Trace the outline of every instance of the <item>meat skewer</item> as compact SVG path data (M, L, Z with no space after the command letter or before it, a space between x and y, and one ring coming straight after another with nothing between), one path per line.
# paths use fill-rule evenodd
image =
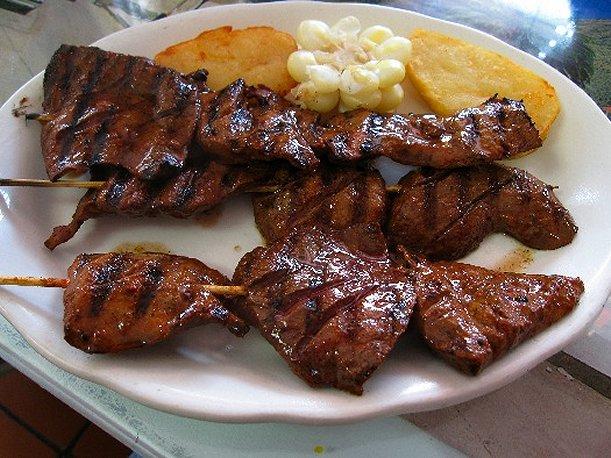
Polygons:
M185 328L213 322L226 326L232 333L242 337L248 330L248 326L228 309L229 302L218 295L245 295L244 287L230 285L229 279L195 259L158 253L108 253L104 254L83 254L78 256L68 270L68 278L1 277L0 284L9 285L56 287L64 288L64 329L65 339L70 345L89 353L111 353L161 342Z
M68 225L56 227L45 244L50 250L69 240L86 220L107 214L122 214L130 216L151 216L166 214L182 218L210 209L231 195L243 191L270 196L253 200L256 221L268 241L284 237L293 226L302 224L307 220L315 221L330 218L326 222L336 229L342 229L347 235L347 239L359 244L351 247L368 252L378 252L386 249L386 242L382 231L382 227L386 212L386 193L385 184L379 172L371 169L365 172L354 169L331 168L304 175L287 185L289 194L299 192L300 198L291 200L292 209L277 204L284 193L264 194L279 190L277 185L258 185L265 181L285 180L283 170L272 172L269 167L231 166L210 162L206 168L186 169L176 177L163 184L156 185L131 177L126 173L114 174L99 187L90 189L80 201L72 220ZM0 180L0 185L7 184L23 185L25 181ZM302 208L309 212L306 216Z
M86 352L114 352L156 342L193 322L221 321L239 336L245 332L244 323L227 310L224 302L215 294L232 295L245 300L238 308L268 337L278 330L276 345L296 345L289 359L288 347L282 352L296 372L312 385L331 385L358 394L362 393L362 384L384 360L407 325L415 300L412 286L401 267L394 266L387 253L378 257L366 256L350 250L321 230L315 229L309 232L295 231L286 241L281 241L269 250L258 248L244 257L236 271L236 277L245 281L239 286L233 285L219 273L193 259L156 253L136 254L109 253L78 256L69 269L67 279L5 277L0 279L0 284L64 287L64 327L66 342ZM256 313L260 300L273 301L274 324ZM292 340L290 326L296 326L295 332L304 326L305 336Z
M285 238L294 227L314 226L319 223L338 231L343 241L351 248L371 254L386 252L386 240L382 230L386 216L388 196L384 181L379 171L372 169L357 170L353 168L327 167L313 172L299 174L289 181L280 185L274 192L265 194L252 194L255 223L268 244Z
M184 218L210 209L231 195L244 191L263 196L253 198L255 219L266 240L271 242L286 235L293 226L303 225L306 220L314 222L323 220L334 229L341 229L348 235L347 239L359 244L351 248L373 253L386 250L386 243L382 228L386 214L387 192L383 179L377 170L360 171L350 168L323 168L313 173L301 175L284 186L257 186L262 182L271 178L272 174L270 168L231 166L210 162L203 173L196 169L186 169L177 176L164 184L154 185L122 173L114 174L100 186L89 190L79 203L72 219L68 225L56 227L45 244L51 250L73 237L83 223L88 219L108 214L122 214L130 216L152 216L163 214ZM0 180L0 184L10 184L23 185L25 181ZM273 176L283 175L282 170Z
M159 179L176 172L184 166L200 114L200 87L194 79L158 65L148 59L105 51L92 47L82 47L62 45L54 54L45 72L43 87L44 91L43 108L46 121L42 126L41 144L48 177L54 181L70 172L83 173L93 167L122 166L140 179Z
M56 180L70 171L80 172L102 166L122 166L141 179L158 179L180 170L185 164L188 148L194 138L206 153L225 163L284 160L299 168L310 169L318 166L322 156L333 162L354 162L384 155L400 163L444 168L478 164L509 158L541 146L541 139L521 102L493 97L480 106L463 110L454 116L444 118L433 115L398 114L388 115L361 110L322 119L318 113L295 106L265 87L247 87L243 80L238 80L216 94L204 85L205 73L184 76L144 58L117 54L90 47L63 46L55 53L45 72L42 148L49 179Z
M113 214L132 216L150 216L167 215L179 218L186 218L210 210L231 196L242 192L266 182L278 173L265 164L253 164L246 166L234 166L211 162L195 167L187 167L176 176L162 183L153 183L133 177L126 172L117 172L111 175L100 188L90 189L81 199L69 224L54 228L50 237L45 241L45 245L51 250L72 238L84 222L92 218Z
M493 164L443 171L424 169L411 172L399 181L400 190L392 202L387 228L390 244L403 245L412 252L424 255L433 260L454 260L464 256L476 248L489 233L501 232L509 235L531 248L547 250L556 249L570 243L577 233L577 227L567 209L563 207L554 194L553 187L544 183L523 170Z
M398 259L391 258L388 252L373 255L349 248L337 232L317 223L314 227L294 227L285 238L266 247L257 247L241 259L233 276L233 284L224 276L194 259L157 253L133 254L110 253L78 256L68 271L68 279L9 277L0 278L0 283L64 288L64 329L67 342L85 352L114 352L157 342L188 326L209 322L220 322L239 336L248 329L239 316L258 329L288 363L295 373L312 386L328 385L357 394L362 393L362 385L386 358L406 328L413 310L421 333L430 347L453 365L470 374L476 374L511 348L559 320L573 309L583 291L583 282L571 277L494 272L480 267L450 262L434 263L417 257L400 247ZM218 296L234 296L233 301Z
M318 225L314 227L296 227L285 237L266 247L256 248L241 259L234 274L233 283L244 285L248 294L236 300L236 312L257 328L260 332L285 360L296 374L312 386L331 386L357 394L362 394L362 385L385 360L407 326L416 301L413 286L405 270L393 263L387 252L371 255L348 247L345 237L339 237L336 231Z
M453 260L464 256L476 248L490 232L504 232L532 248L549 250L561 247L571 242L578 230L571 216L554 195L553 188L522 170L493 164L482 166L449 170L424 169L410 172L395 186L386 187L378 171L331 167L323 168L313 172L298 174L291 180L278 185L241 189L254 193L252 197L256 224L268 243L283 237L295 226L310 223L320 222L343 231L360 233L362 237L348 237L353 241L358 240L360 250L374 252L387 245L381 227L385 225L387 192L399 191L392 200L386 227L389 240L393 246L402 245L414 252L435 260ZM102 213L125 213L138 215L138 208L150 208L142 204L138 207L131 198L124 207L110 205L102 190L97 207L77 214L74 221L96 216L96 208L103 209ZM62 229L65 241L77 230L76 222L69 229ZM185 208L181 211L186 217L192 209ZM24 184L18 180L15 184Z
M524 274L507 272L498 272L475 266L453 262L431 262L412 254L400 247L399 251L404 265L412 274L417 300L415 320L422 336L431 349L450 364L470 375L475 375L512 348L555 323L573 310L584 290L584 285L580 279L557 275Z

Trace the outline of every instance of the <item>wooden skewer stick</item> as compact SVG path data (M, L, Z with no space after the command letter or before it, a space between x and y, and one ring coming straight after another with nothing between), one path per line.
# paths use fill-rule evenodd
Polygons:
M52 181L41 179L0 179L0 186L18 186L41 187L61 187L84 188L99 188L103 186L104 181L84 181L72 180Z
M272 193L278 190L279 187L274 185L270 185L272 186L261 186L249 189L245 192L254 193Z
M25 114L25 119L28 120L35 120L43 124L50 121L54 119L54 117L50 115L46 114L34 113L29 113Z
M99 188L103 186L104 182L100 181L85 181L69 180L53 182L47 180L29 179L0 179L0 186L21 186L44 187L63 187L86 188ZM25 119L30 120L35 120L43 124L54 119L53 115L37 113L29 113L25 115ZM279 189L275 186L260 186L262 187L253 188L247 191L254 193L270 193ZM395 193L399 191L399 185L387 186L387 192L391 193Z
M6 179L0 178L0 187L5 186L19 186L42 187L62 187L85 188L100 188L104 185L105 181L90 181L68 180L63 180L54 182L42 179ZM259 186L246 191L253 193L270 193L277 190L279 186ZM390 185L385 189L390 193L395 193L399 191L399 185Z
M243 296L247 294L247 291L245 287L240 285L202 285L203 288L209 292L215 294L227 296Z
M51 287L66 288L69 282L68 279L57 278L35 277L30 277L10 276L5 277L0 277L0 285L34 286L45 287Z
M0 277L0 285L30 286L45 287L66 288L69 283L69 279L57 278L38 277L18 276L6 276L4 277ZM247 291L244 286L236 285L211 285L202 285L203 289L215 294L227 296L237 296L246 295Z

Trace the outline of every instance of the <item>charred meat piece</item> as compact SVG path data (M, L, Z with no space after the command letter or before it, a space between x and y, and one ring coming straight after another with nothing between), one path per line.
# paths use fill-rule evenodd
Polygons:
M329 160L337 162L352 162L379 156L387 156L398 163L439 168L449 168L486 163L509 158L541 146L539 134L521 102L494 96L478 107L463 110L451 117L443 118L431 114L425 115L379 114L364 110L357 110L331 118L323 137L328 148Z
M421 254L435 260L451 260L459 258L474 250L490 232L504 232L530 247L537 249L556 249L571 242L578 231L571 216L554 195L553 188L523 170L491 164L482 166L443 171L428 169L411 172L399 182L400 190L392 203L388 225L388 237L392 244L404 246L413 252Z
M258 160L265 161L283 159L300 168L312 168L320 162L314 150L321 147L317 124L318 116L316 112L301 109L267 88L247 86L243 80L239 79L218 93L209 93L202 96L202 114L198 131L199 143L207 153L216 156L220 161L228 163L246 163Z
M326 230L315 227L307 230L296 228L284 239L276 242L268 248L259 247L244 256L237 267L234 276L234 282L245 286L249 293L236 303L236 312L257 328L288 363L294 372L312 386L328 385L360 395L363 384L388 355L407 326L415 300L412 285L403 269L394 265L386 255L371 256L349 249Z
M253 160L267 160L284 159L301 168L313 168L319 165L318 155L325 153L329 160L340 163L355 162L380 156L386 156L398 162L413 165L426 165L437 168L450 168L491 162L512 157L540 146L542 140L520 101L494 97L478 107L466 109L451 117L441 118L434 115L387 115L361 110L336 115L325 122L321 121L315 112L292 105L278 95L263 87L249 87L241 80L237 80L218 94L210 93L202 95L202 117L198 131L199 144L208 152L217 156L224 162L241 163Z
M178 256L155 253L136 254L132 253L108 253L104 254L83 254L77 257L68 271L69 284L64 293L65 312L64 317L65 340L71 345L88 353L109 353L153 344L166 339L183 329L204 323L219 323L224 325L233 333L241 337L248 331L247 325L228 310L223 300L204 290L201 286L207 284L228 285L230 281L219 272L194 259Z
M44 244L51 250L72 238L86 220L104 215L117 214L132 216L149 216L168 215L179 218L186 218L211 209L231 196L263 182L273 176L273 171L268 165L256 164L241 167L210 162L204 166L185 168L175 177L160 183L141 180L125 172L116 172L105 182L103 187L89 190L80 201L70 223L55 228Z
M279 187L277 191L267 194L253 194L252 198L256 223L268 244L286 237L292 228L298 226L313 226L320 223L341 231L341 238L350 248L372 253L380 253L386 251L386 242L380 223L385 220L387 196L384 180L377 170L360 170L348 168L322 167L315 171L299 175L293 180Z
M156 179L181 169L187 155L187 148L193 137L199 115L199 98L196 84L173 70L157 66L149 59L112 53L93 47L82 47L63 45L53 56L45 72L43 110L51 119L42 127L42 151L49 179L55 180L70 172L84 173L92 166L122 166L141 179Z
M540 146L541 140L521 102L493 97L479 107L466 109L451 117L441 118L434 115L386 115L360 110L335 116L322 123L317 112L297 107L267 88L246 86L243 80L238 80L218 93L207 90L204 71L184 76L170 69L157 66L148 59L109 52L92 47L79 47L63 45L54 55L45 73L43 109L50 120L43 126L42 147L48 175L54 181L69 172L83 173L93 166L122 166L141 179L157 179L175 172L183 166L194 132L203 149L223 162L232 164L283 159L300 168L309 169L319 166L319 155L325 154L333 162L353 162L383 155L401 163L446 168L485 163L507 158Z
M422 335L430 348L452 365L465 373L474 375L513 347L550 326L566 315L575 307L584 289L581 279L554 275L541 275L498 272L466 264L451 262L430 262L412 255L401 249L405 263L413 273L417 298L416 321Z

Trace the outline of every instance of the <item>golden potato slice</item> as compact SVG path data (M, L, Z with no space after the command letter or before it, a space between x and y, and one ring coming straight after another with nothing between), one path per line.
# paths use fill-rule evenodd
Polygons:
M174 45L157 54L154 59L158 64L172 68L184 73L188 73L203 68L209 70L208 85L215 90L221 89L238 78L244 78L247 83L252 85L263 84L284 95L297 84L290 76L286 68L287 57L298 48L292 35L265 26L234 30L229 25L212 30L206 30L193 39Z
M545 138L551 125L560 111L560 105L554 89L549 83L531 71L498 54L458 39L435 32L417 29L410 36L413 46L413 54L406 71L413 84L433 110L442 115L450 115L464 108L478 105L496 93L502 96L514 99L523 99L527 110L540 132L541 137Z

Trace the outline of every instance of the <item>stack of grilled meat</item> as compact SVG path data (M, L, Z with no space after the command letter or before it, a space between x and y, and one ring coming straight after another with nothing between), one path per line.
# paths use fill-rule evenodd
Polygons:
M139 57L126 56L89 47L62 46L54 55L45 73L43 115L42 150L49 179L56 180L68 173L91 171L93 179L107 181L103 189L90 191L82 200L71 225L56 230L46 243L51 249L71 238L86 219L104 214L155 215L165 213L182 217L208 210L230 195L244 191L272 178L280 162L302 170L312 170L330 163L353 165L383 155L403 164L447 168L482 164L511 157L542 145L538 133L520 102L493 97L479 107L467 109L449 118L424 115L381 114L360 110L323 119L318 113L295 106L266 88L246 86L241 79L216 94L205 86L205 71L184 76Z
M579 278L495 272L453 261L471 252L490 232L503 232L536 249L554 249L570 243L578 228L551 188L526 172L492 163L539 147L542 141L521 102L493 97L481 105L445 118L429 115L380 114L362 110L326 117L296 106L264 87L249 87L240 79L216 94L205 86L205 71L185 76L141 58L116 54L89 47L61 46L45 73L42 148L49 179L57 180L69 172L91 172L93 178L105 181L101 188L89 190L81 200L71 223L56 229L45 244L52 249L71 238L85 220L105 214L190 216L211 208L234 194L273 185L273 192L252 194L255 220L267 243L242 257L231 281L195 259L154 253L80 255L70 267L65 299L65 333L67 342L87 352L112 352L158 342L182 328L211 321L226 325L235 335L243 335L251 325L257 328L301 378L313 386L329 385L360 395L363 384L388 355L413 316L422 335L433 351L464 372L475 374L512 347L560 319L574 308L584 288ZM397 196L390 196L381 175L367 161L379 156L423 168L411 171L399 183ZM215 295L201 285L240 285L243 293L235 298Z
M331 386L357 394L362 393L364 383L387 357L413 317L425 341L432 350L463 372L474 375L516 345L559 320L575 307L583 290L582 281L570 277L497 272L456 262L432 262L400 248L394 256L386 250L373 254L349 247L344 233L317 222L312 226L298 226L269 246L256 248L241 259L232 280L245 294L237 297L214 295L204 287L210 284L232 285L228 279L194 259L164 254L115 253L79 256L69 270L70 282L64 294L65 312L64 325L66 341L81 350L98 353L114 352L158 342L189 326L212 322L221 323L238 336L244 335L249 325L256 327L286 361L294 372L312 386Z

